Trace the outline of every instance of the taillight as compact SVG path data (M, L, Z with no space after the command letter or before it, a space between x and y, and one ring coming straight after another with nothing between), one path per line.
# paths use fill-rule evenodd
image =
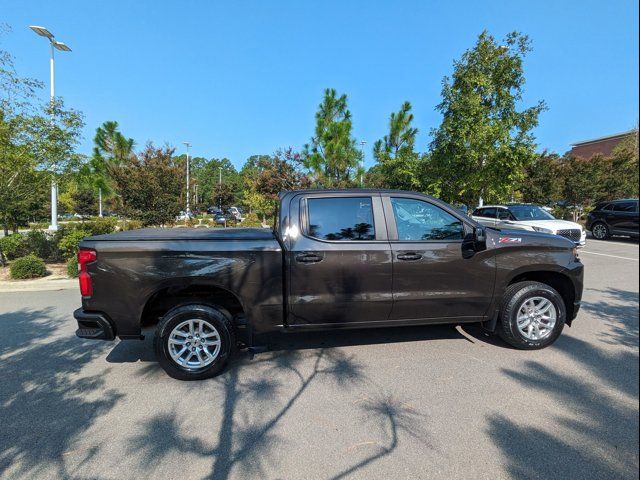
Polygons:
M78 253L79 275L79 282L81 294L84 297L91 297L93 292L91 277L87 271L87 265L97 260L97 254L95 250L85 249L80 249Z

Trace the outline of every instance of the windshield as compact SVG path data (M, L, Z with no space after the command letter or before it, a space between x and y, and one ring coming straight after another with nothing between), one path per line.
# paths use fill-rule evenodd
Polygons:
M520 205L518 206L509 206L509 210L518 221L541 220L553 220L556 218L541 207L533 205Z

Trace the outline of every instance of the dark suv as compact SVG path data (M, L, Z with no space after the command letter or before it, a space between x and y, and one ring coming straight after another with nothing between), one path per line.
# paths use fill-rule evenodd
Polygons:
M613 235L624 235L638 238L639 234L639 204L638 199L622 199L597 204L594 210L588 214L586 228L591 231L594 238L600 240L604 240Z

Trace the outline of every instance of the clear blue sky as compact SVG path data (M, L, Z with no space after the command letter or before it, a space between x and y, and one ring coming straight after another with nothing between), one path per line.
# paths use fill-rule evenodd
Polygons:
M445 2L421 1L126 1L30 1L0 0L0 20L9 24L14 31L3 40L3 47L14 54L19 72L47 82L42 98L48 95L48 45L26 27L31 24L46 26L74 51L57 55L56 93L85 114L87 124L81 152L90 153L94 129L105 120L118 120L123 131L141 146L148 140L177 146L180 154L183 140L193 142L192 154L207 157L228 157L239 167L250 154L270 153L281 147L299 148L312 136L316 108L326 86L348 94L356 138L366 140L367 166L372 165L371 144L385 134L389 114L408 99L414 106L420 149L427 149L430 131L441 120L434 107L439 101L442 76L452 73L452 61L473 45L478 34L485 28L498 38L515 29L531 36L534 50L525 64L527 81L524 105L543 98L549 107L536 131L539 147L565 153L570 142L631 129L638 120L638 1L467 1Z

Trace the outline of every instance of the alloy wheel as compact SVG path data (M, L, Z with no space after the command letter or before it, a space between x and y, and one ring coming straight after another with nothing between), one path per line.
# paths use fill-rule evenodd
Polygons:
M522 304L518 311L517 318L517 327L521 334L527 339L536 341L541 340L551 335L556 323L558 314L555 306L552 301L544 297L537 296L526 299Z
M169 353L173 361L182 367L192 370L200 369L209 365L215 360L220 352L221 344L221 340L219 332L212 324L205 320L201 319L191 319L182 322L175 327L171 332L167 340L168 344Z

